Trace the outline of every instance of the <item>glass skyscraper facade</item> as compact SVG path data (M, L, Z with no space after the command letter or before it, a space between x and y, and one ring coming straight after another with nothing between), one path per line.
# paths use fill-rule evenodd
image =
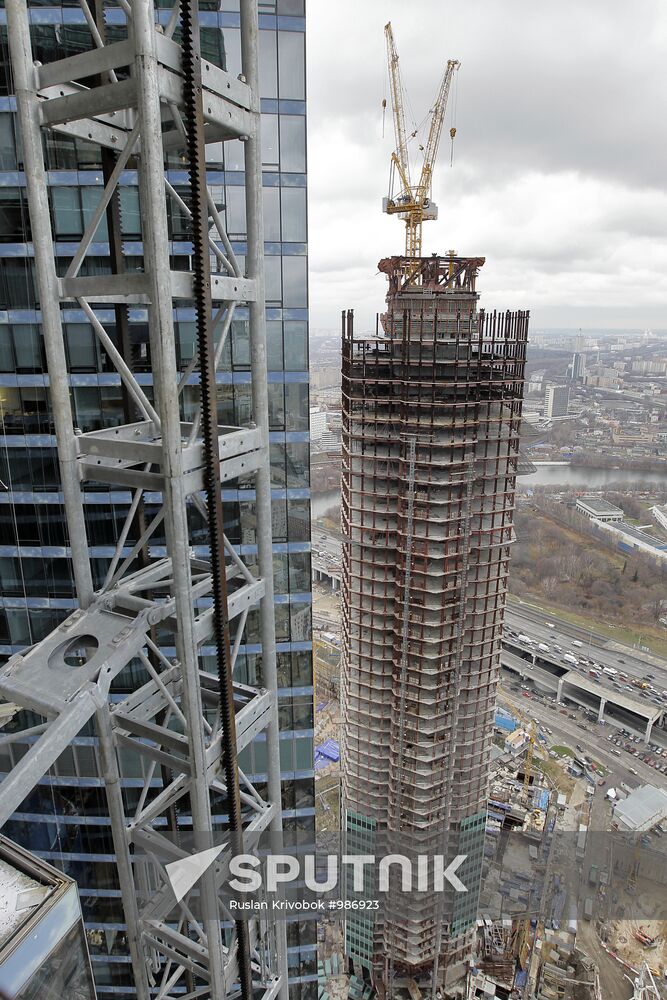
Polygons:
M314 831L313 730L310 565L305 40L305 0L259 0L266 275L276 624L277 628L284 826L307 835ZM0 654L2 660L43 637L71 611L75 603L51 417L20 142L15 113L4 10L0 9ZM99 772L95 738L82 733L48 773L3 832L64 871L78 882L99 998L134 996L103 781ZM64 136L45 139L51 212L60 274L64 273L104 185L99 147ZM125 422L120 381L80 309L62 307L75 423L84 432ZM241 265L246 245L242 143L235 141L206 146L209 185ZM92 48L92 38L79 4L47 2L30 4L34 57L45 63ZM242 424L251 418L248 325L243 308L237 308L218 381L219 423ZM86 522L99 585L103 578L131 499L130 491L103 492L87 483L85 497ZM236 75L241 70L238 0L200 1L202 55ZM315 933L312 922L287 925L291 992L298 999L317 995ZM223 491L226 532L251 563L255 544L254 490L240 480ZM131 160L121 180L120 219L126 270L140 266L142 249L137 175ZM145 308L129 307L130 363L150 396L151 364ZM250 612L239 659L238 680L253 684L260 680L261 654L257 614ZM171 202L170 231L172 267L186 269L191 249L188 220ZM180 307L175 313L180 365L185 368L195 352L194 310ZM109 269L109 242L103 219L81 274ZM267 764L261 739L242 754L241 768L261 785ZM121 758L123 793L128 811L135 808L142 779ZM108 41L125 36L125 15L112 3L104 11ZM168 181L186 198L186 163L174 155L166 163ZM27 745L0 748L0 773L6 773ZM189 419L198 396L196 372L184 394L184 419ZM115 331L113 307L98 313L112 337ZM146 516L160 505L160 495L146 496ZM125 671L119 695L132 684L131 671ZM171 12L165 3L158 16L166 23ZM150 543L157 556L162 540L157 534Z

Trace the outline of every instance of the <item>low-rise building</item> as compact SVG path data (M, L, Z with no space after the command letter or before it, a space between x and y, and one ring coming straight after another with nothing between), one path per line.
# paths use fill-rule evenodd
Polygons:
M614 808L614 819L620 830L638 833L648 831L667 818L667 791L648 784L639 787L628 794L627 798L617 803Z
M528 741L529 737L525 730L521 729L515 729L513 732L509 733L505 740L505 749L509 752L515 754L521 751Z
M580 511L590 518L606 522L615 521L619 521L623 519L624 513L622 509L600 497L594 496L585 496L579 498L576 502L576 509Z

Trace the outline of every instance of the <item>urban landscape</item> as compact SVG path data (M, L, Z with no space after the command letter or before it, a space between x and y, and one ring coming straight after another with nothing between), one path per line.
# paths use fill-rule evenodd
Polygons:
M527 0L509 0L507 11L445 10L439 0L391 1L329 11L305 0L66 0L4 0L0 23L0 1000L658 1000L667 998L667 336L662 196L654 127L667 21L656 0L649 0L637 26L619 0L538 10ZM608 67L621 46L640 71L628 84Z

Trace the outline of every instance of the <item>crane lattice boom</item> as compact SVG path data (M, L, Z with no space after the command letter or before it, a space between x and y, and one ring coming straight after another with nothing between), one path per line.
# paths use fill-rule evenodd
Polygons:
M411 179L403 98L403 92L398 55L390 21L385 27L392 108L396 146L391 159L390 189L388 197L383 200L383 210L389 214L397 214L406 222L406 258L417 258L422 256L422 225L424 220L437 219L437 208L431 199L433 170L437 154L453 76L461 63L457 60L448 59L432 112L428 139L424 150L424 159L418 184L413 185ZM398 190L395 194L396 176L398 174Z

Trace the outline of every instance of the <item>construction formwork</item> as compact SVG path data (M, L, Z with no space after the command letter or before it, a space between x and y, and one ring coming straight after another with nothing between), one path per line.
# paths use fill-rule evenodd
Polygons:
M485 259L451 256L410 261L395 257L379 263L389 279L386 313L377 322L375 336L355 338L352 313L343 315L342 609L343 805L347 833L365 849L395 835L418 846L419 853L467 854L462 877L469 890L465 896L390 897L374 922L353 915L347 922L347 951L385 991L401 975L430 982L433 989L462 975L474 928L481 870L490 755L513 516L528 319L527 312L488 314L477 310L476 278Z

